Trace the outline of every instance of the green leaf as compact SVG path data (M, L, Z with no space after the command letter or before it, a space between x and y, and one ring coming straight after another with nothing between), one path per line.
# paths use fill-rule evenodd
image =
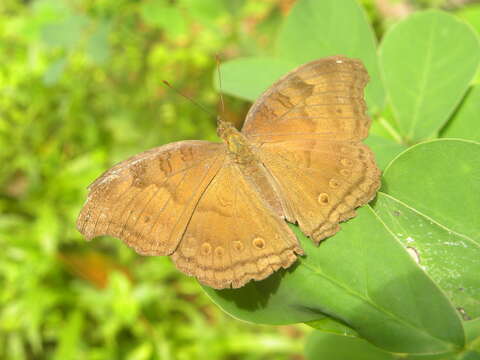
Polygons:
M480 352L474 351L467 351L461 358L461 360L479 360L480 358Z
M196 0L180 0L180 4L185 8L188 8L189 15L192 16L206 26L209 26L213 22L220 16L224 15L226 4L222 2L218 2L217 0L204 0L200 1Z
M296 3L279 35L277 44L278 56L292 61L297 65L316 59L332 55L342 55L361 59L368 70L371 80L366 89L366 100L371 112L376 112L383 108L384 100L384 91L380 76L376 51L376 40L372 29L362 8L353 0L301 0Z
M295 64L289 61L275 58L261 57L253 57L249 58L241 58L226 62L221 65L222 89L225 93L233 95L253 102L271 85L282 76L289 71L295 68ZM219 90L218 78L215 73L215 83L218 90Z
M141 15L144 21L149 25L160 28L167 32L171 36L181 36L186 34L187 28L187 22L179 8L167 5L164 1L150 1L143 4L140 10Z
M473 353L480 357L480 318L465 322L464 324L466 337L467 341L466 348L468 349Z
M423 139L434 136L447 120L461 100L476 72L480 59L480 48L478 38L469 26L447 13L433 10L414 14L394 27L385 35L380 48L380 60L388 96L394 111L398 129L406 142L417 142Z
M480 207L480 168L477 163L480 156L480 144L475 142L450 139L441 139L420 144L410 148L400 156L385 170L382 191L415 209L453 231L475 240L477 243L480 236L480 228L478 218Z
M117 272L111 272L109 279L109 286L111 287L112 303L112 308L116 318L125 322L126 323L133 323L138 315L138 303L131 293L132 292L131 285L128 278L123 273Z
M307 340L305 351L306 360L328 359L343 360L403 360L477 360L479 353L473 350L468 350L464 353L457 354L455 353L446 353L426 355L411 355L392 353L384 351L362 339L331 334L319 331L315 331L310 334Z
M467 22L476 30L479 35L480 33L480 4L474 4L460 8L460 10L456 12L456 15Z
M480 84L470 88L462 103L457 111L442 131L440 136L445 137L458 138L477 141L480 142L480 128L478 125L478 119L480 112Z
M72 49L78 44L81 38L83 30L85 29L88 24L88 18L83 15L71 15L55 22L46 24L42 29L42 36L45 43L51 47L63 47L67 49Z
M365 340L356 338L348 337L326 333L319 331L313 331L308 338L305 349L305 356L307 360L329 359L336 360L393 360L397 358L391 354L384 351L370 344Z
M110 31L110 24L102 22L97 25L97 26L94 32L91 36L89 40L87 45L87 49L88 53L92 60L98 64L103 64L109 59L111 51L109 42L108 38Z
M152 358L153 348L153 347L151 343L144 343L139 345L133 350L129 353L127 355L127 360L148 360Z
M83 327L83 321L84 321L82 313L78 311L71 314L62 328L59 344L57 348L53 357L54 360L69 359L74 359L78 358L78 353L79 343L81 343L81 338Z
M443 294L412 260L369 207L358 210L358 216L343 225L343 230L317 247L297 230L297 234L306 253L295 266L286 271L280 271L261 282L251 282L242 288L218 291L205 287L207 294L223 309L237 318L258 323L277 324L312 321L327 315L351 327L361 336L377 346L391 351L417 353L446 352L463 345L463 332L459 318Z
M374 208L389 228L418 261L420 265L445 292L466 319L480 316L480 282L478 276L480 272L480 229L478 218L480 211L480 169L477 162L480 157L480 144L458 140L438 140L417 145L402 153L385 171L383 192L378 195Z
M384 169L389 163L393 159L404 150L406 149L406 147L391 140L374 134L370 134L368 138L364 141L372 150L375 154L376 162L380 169Z
M67 59L65 58L60 58L54 62L48 67L43 76L43 81L45 85L53 85L57 83L63 74L67 64Z
M369 133L377 135L384 138L390 139L399 144L403 144L403 140L398 131L392 124L394 123L394 118L393 111L389 103L387 105L380 114L372 118L371 127Z
M331 318L325 317L325 318L318 320L306 322L305 324L317 330L321 330L323 332L331 333L344 336L354 337L358 337L358 334L351 328L340 322L336 321Z

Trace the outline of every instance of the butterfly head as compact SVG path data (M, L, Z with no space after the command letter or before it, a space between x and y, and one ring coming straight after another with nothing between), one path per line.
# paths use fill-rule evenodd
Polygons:
M232 132L232 128L234 128L233 124L229 122L224 120L219 116L217 116L217 134L220 138L225 139L226 134Z

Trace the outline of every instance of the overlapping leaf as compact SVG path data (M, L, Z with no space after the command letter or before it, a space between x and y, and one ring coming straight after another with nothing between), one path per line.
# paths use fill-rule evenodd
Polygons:
M433 136L443 126L460 102L476 72L480 61L480 46L477 36L471 28L451 15L437 10L414 14L392 28L383 39L380 49L380 61L388 96L395 114L397 128L406 142L416 142Z
M480 144L467 141L445 139L419 144L402 153L385 171L383 191L377 198L374 208L392 232L417 259L420 265L448 295L465 319L480 317L480 283L478 275L480 271L480 228L479 224L480 204Z
M441 133L442 137L458 138L472 140L480 142L480 126L478 126L479 122L480 108L480 85L475 85L469 89L469 90L458 110Z

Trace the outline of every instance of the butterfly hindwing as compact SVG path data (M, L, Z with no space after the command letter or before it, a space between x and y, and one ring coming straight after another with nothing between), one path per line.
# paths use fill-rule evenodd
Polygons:
M317 243L326 237L331 236L339 230L338 223L355 216L355 208L364 204L371 200L379 187L379 171L376 166L372 152L363 144L357 143L311 140L293 140L282 142L281 146L270 143L263 144L260 155L263 162L280 186L282 194L290 210L287 219L292 222L298 222L302 231Z
M298 241L283 219L278 216L261 197L254 185L245 178L236 163L227 162L203 194L188 225L183 238L172 258L180 270L199 279L202 283L218 289L231 287L237 288L252 280L261 280L280 268L287 268L297 259L296 254L303 253Z

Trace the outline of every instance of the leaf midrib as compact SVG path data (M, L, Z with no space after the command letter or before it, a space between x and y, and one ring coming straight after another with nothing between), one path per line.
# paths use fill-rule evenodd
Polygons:
M427 78L429 78L430 67L429 65L431 61L432 57L432 48L434 33L433 29L434 29L437 22L437 17L433 17L432 23L429 29L427 48L427 54L425 58L424 65L425 69L422 73L422 76L420 82L420 95L416 99L414 108L412 116L412 121L408 130L407 135L408 140L413 139L414 131L418 122L419 117L418 116L420 108L423 103L425 97L425 93L427 82Z
M451 233L471 243L476 247L480 248L480 243L477 243L474 239L469 236L465 234L460 233L442 224L438 221L425 214L419 210L416 209L395 197L391 195L384 192L377 192L380 194L402 205L413 212L423 217L434 224L446 231Z

